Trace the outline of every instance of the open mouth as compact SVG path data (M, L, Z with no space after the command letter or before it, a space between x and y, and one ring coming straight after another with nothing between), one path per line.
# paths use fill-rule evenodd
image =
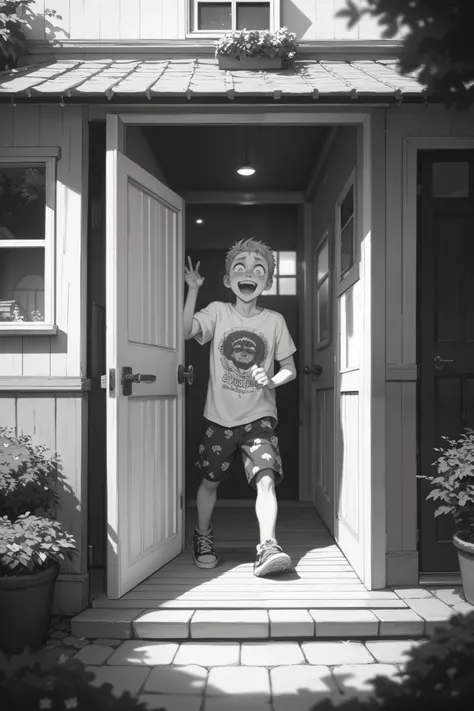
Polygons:
M241 293L245 295L252 295L256 289L258 287L253 282L245 281L240 281L239 283L238 281L238 286Z

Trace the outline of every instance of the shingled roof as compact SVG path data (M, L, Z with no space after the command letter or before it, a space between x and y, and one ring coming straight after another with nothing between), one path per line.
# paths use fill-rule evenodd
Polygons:
M420 99L423 95L423 87L413 78L400 75L393 60L347 61L315 60L295 61L290 69L265 71L233 70L220 70L213 58L206 59L108 60L70 60L59 59L31 65L0 73L0 101L25 98L44 100L51 96L76 100L108 100L132 101L170 99L200 99L234 100L256 97L287 101L306 99L310 101L324 98L325 102L346 100L385 101L391 97L397 101L409 98Z

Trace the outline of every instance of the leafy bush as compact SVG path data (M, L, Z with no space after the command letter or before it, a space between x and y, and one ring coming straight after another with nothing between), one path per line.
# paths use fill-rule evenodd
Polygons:
M6 515L0 519L0 576L29 574L37 572L49 566L54 562L58 563L66 558L70 558L76 550L75 541L72 535L64 531L61 523L50 518L33 516L27 513L18 517L17 521L11 522Z
M114 695L110 684L104 684L98 687L90 685L96 674L87 670L79 661L60 657L58 661L47 660L43 655L41 659L29 653L8 658L0 654L0 707L6 711L37 711L44 709L50 711L81 710L94 711L145 711L147 707L127 692L118 697Z
M395 679L383 677L375 677L373 681L374 697L369 699L349 699L345 701L326 699L313 707L311 711L331 711L336 708L341 711L420 711L424 708L434 711L472 711L474 704L474 612L467 615L454 615L450 621L435 631L430 640L412 648L407 656L408 660Z
M25 51L25 30L29 25L33 12L29 9L34 4L35 0L0 0L0 70L16 65L19 55ZM62 19L55 11L48 8L41 13L45 17L55 17Z
M445 514L451 515L454 519L458 533L463 540L474 543L474 430L468 428L456 441L443 436L448 446L435 449L440 455L433 465L437 467L438 475L434 476L420 475L420 478L429 480L433 488L426 498L441 502L440 506L435 510L435 517Z
M0 516L7 516L11 521L27 512L54 515L59 501L59 492L72 490L66 484L59 455L51 453L45 446L33 444L31 436L23 434L16 436L13 430L0 426Z
M284 27L274 32L267 30L243 30L227 33L218 41L215 43L216 49L216 55L227 56L231 58L239 59L243 56L250 57L259 57L259 56L271 58L280 57L289 63L294 57L297 51L296 34L288 32L288 28Z

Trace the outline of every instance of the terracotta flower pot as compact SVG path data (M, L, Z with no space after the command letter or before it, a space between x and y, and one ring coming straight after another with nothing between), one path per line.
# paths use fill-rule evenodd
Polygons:
M453 535L453 542L457 550L463 588L465 598L470 603L474 605L474 543L467 542L460 537L465 532L461 531Z
M19 653L26 648L35 649L45 641L48 629L52 607L54 587L59 570L59 566L54 564L39 572L29 575L0 577L0 649L8 654Z

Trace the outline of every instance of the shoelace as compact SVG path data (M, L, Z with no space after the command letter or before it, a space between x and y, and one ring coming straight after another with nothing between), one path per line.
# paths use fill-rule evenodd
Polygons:
M281 553L282 549L278 544L271 542L265 542L260 544L257 547L257 552L260 553L267 549L273 549Z
M198 543L199 555L209 553L214 554L213 545L212 539L208 536L200 535L198 538Z

